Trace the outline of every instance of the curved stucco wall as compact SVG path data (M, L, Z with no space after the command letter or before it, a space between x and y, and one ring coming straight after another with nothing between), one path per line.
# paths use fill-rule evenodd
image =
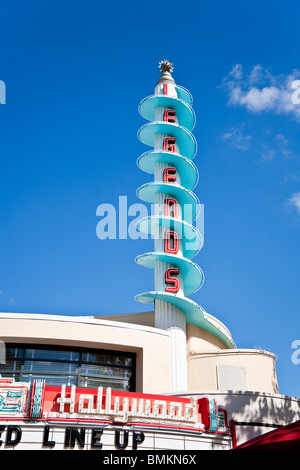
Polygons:
M49 344L105 349L111 349L134 352L136 356L136 391L147 393L171 393L170 362L170 335L168 331L163 330L144 325L114 321L91 317L77 317L50 315L32 314L0 313L0 338L5 342L34 343ZM274 354L264 351L233 349L223 349L224 345L217 339L200 328L193 325L187 324L187 354L188 384L187 391L200 390L218 390L231 389L259 391L270 393L278 393ZM234 376L244 374L244 382L237 380Z
M220 350L216 352L207 352L190 350L188 359L189 381L189 390L219 390L223 391L230 390L243 390L272 393L278 393L278 385L275 364L275 356L269 352L258 350L236 349L234 350Z
M276 356L268 351L251 349L225 349L221 342L208 333L194 325L187 325L188 390L239 390L260 391L268 393L278 393L278 386L276 370Z
M225 348L225 345L217 338L210 333L203 329L199 327L189 323L187 326L187 351L188 355L192 350L203 351L217 352L220 350Z
M128 351L136 353L136 379L136 392L147 393L168 393L170 389L170 367L169 332L145 326L95 319L91 317L72 317L51 315L4 313L0 313L0 339L6 342L53 344L59 345L106 349L113 349L123 351Z

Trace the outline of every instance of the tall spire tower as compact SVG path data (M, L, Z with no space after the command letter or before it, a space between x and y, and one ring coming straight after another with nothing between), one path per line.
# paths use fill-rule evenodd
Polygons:
M143 266L154 269L154 290L139 295L135 298L142 303L155 302L155 327L169 330L171 343L171 376L173 392L188 390L187 374L186 323L192 323L208 331L219 338L228 349L234 347L231 339L206 313L201 307L187 297L199 289L204 281L203 271L191 260L202 247L202 236L193 224L199 214L200 202L192 191L198 180L198 172L193 162L197 149L197 143L192 133L195 123L195 116L192 106L192 96L186 89L176 84L172 76L173 66L169 61L164 60L159 63L161 74L153 94L140 102L139 111L142 117L149 121L137 132L140 141L153 148L139 157L138 166L144 171L154 175L154 181L145 184L138 189L137 194L143 201L153 204L152 216L141 219L138 224L139 230L150 234L154 237L154 252L144 254L137 257L136 262Z

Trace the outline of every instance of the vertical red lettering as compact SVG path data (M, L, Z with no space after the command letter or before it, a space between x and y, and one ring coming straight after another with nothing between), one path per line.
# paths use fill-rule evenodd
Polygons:
M176 148L175 143L176 145L176 139L172 137L166 137L163 141L163 150L169 152L175 153L176 152Z
M175 110L171 109L166 109L164 112L163 118L164 122L170 122L175 123L176 121L176 114Z
M168 231L166 232L165 233L165 251L166 253L177 254L179 249L179 238L177 233L173 231Z
M172 198L165 198L164 202L165 216L169 217L178 218L178 204L176 200Z
M179 269L177 268L170 268L165 271L165 282L166 284L170 284L173 286L166 286L164 291L174 293L178 292L180 287L180 283L178 279L171 276L179 274Z
M163 181L167 183L170 182L176 182L176 168L172 167L167 167L169 168L165 168L163 172Z

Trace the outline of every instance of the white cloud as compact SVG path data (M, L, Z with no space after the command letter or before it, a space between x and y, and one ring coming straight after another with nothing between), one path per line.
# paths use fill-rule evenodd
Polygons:
M295 208L296 208L297 212L299 212L300 214L300 192L295 192L297 193L293 193L291 197L288 201L289 205Z
M291 158L295 155L292 152L289 147L289 141L285 136L281 134L277 134L272 140L266 143L260 144L261 148L261 152L262 159L266 161L269 160L273 160L276 158L281 158L286 159Z
M300 71L296 69L291 74L274 76L267 70L265 70L259 65L254 66L250 72L246 73L241 64L236 64L228 75L223 79L222 86L228 94L230 105L243 106L250 112L255 113L260 113L264 111L272 111L278 114L285 114L290 115L300 121L300 106L295 96L300 94L296 85L299 83Z
M228 132L226 133L221 137L226 140L230 142L233 146L241 150L247 150L249 149L252 138L250 135L243 135L240 130L241 129L233 128Z
M280 153L283 157L288 158L292 156L292 153L290 149L289 148L289 142L287 138L283 135L281 134L277 134L275 138L275 140L277 144L278 149Z

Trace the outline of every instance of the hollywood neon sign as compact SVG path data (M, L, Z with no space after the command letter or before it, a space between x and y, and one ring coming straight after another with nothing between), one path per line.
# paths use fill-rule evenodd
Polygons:
M30 418L36 421L42 420L55 421L70 421L102 423L107 423L119 425L134 424L149 426L157 425L169 428L191 429L201 432L213 432L228 433L226 410L218 406L215 400L210 397L197 398L173 397L169 396L116 391L109 387L105 388L89 389L79 388L74 385L70 386L62 385L61 387L47 386L44 380L36 380L31 384L14 382L14 379L0 379L0 420L13 417L17 419Z
M72 384L70 393L68 395L64 384L61 388L61 393L57 400L60 406L58 412L60 415L67 414L69 417L83 415L87 415L95 417L105 417L109 418L114 422L126 423L135 420L159 420L192 424L196 427L203 428L203 424L199 421L197 400L193 397L187 402L172 401L165 399L138 398L129 396L119 396L109 387L104 390L103 387L98 387L96 393L81 393L76 398L76 387ZM77 413L74 411L77 406Z

